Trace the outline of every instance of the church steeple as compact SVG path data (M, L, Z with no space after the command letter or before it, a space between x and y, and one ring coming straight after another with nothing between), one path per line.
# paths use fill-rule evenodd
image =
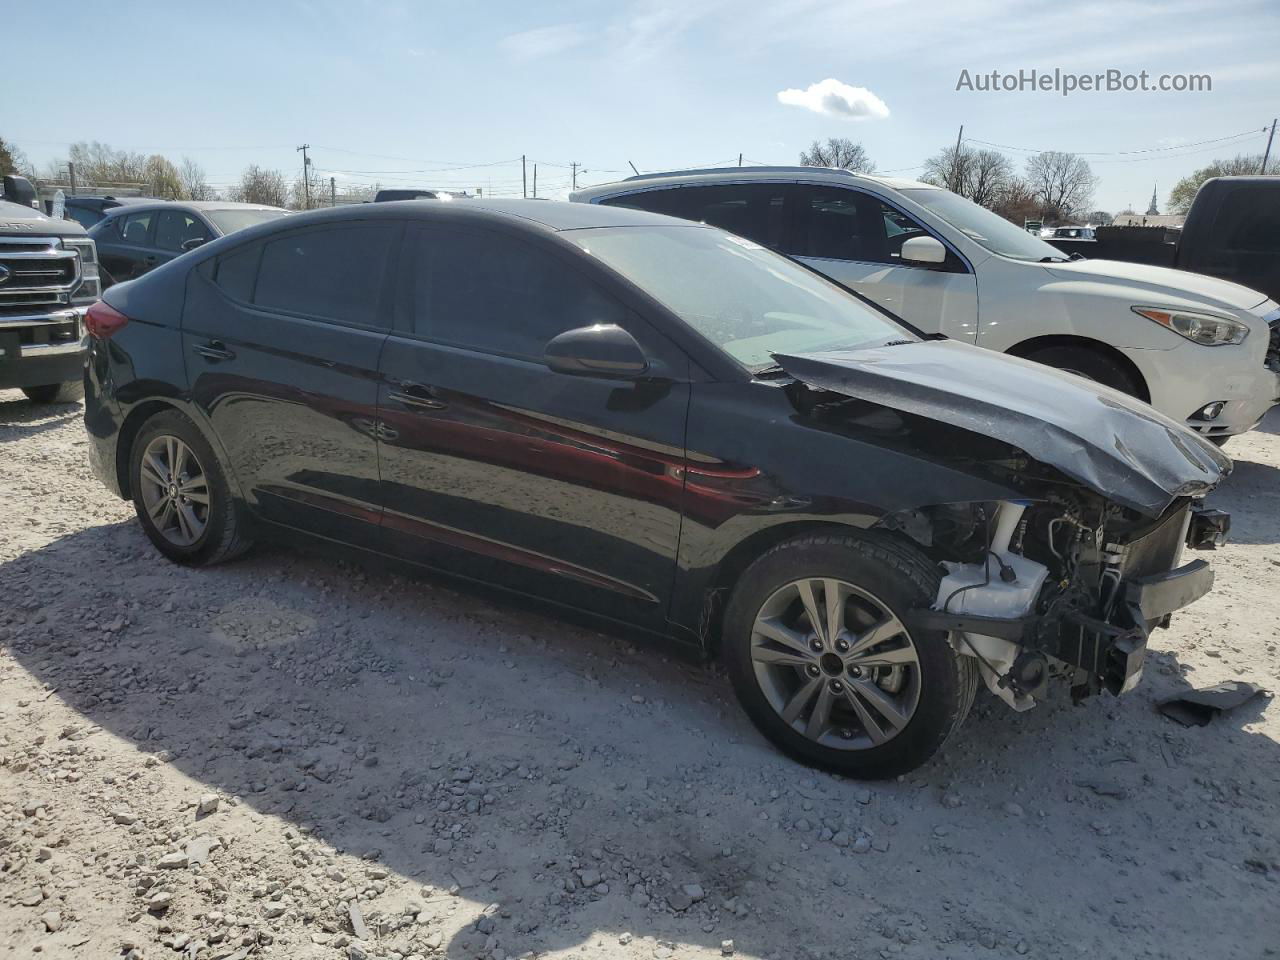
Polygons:
M1148 216L1152 216L1159 215L1159 211L1157 205L1157 194L1156 185L1153 183L1153 191L1149 207L1145 214Z

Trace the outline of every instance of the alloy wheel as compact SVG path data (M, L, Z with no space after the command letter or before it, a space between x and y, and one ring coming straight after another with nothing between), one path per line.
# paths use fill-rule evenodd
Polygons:
M844 750L868 749L889 742L905 728L914 714L920 698L920 660L907 628L881 599L854 585L834 578L808 578L787 583L772 594L759 609L752 627L751 658L756 680L772 708L790 727L819 745Z
M205 472L191 448L179 438L171 435L162 435L154 438L143 452L140 468L140 484L143 504L151 521L159 533L173 545L186 547L195 544L202 536L208 524L210 504L208 485Z

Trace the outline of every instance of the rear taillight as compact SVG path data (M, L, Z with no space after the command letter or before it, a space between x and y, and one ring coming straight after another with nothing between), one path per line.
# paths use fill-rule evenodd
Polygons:
M100 299L88 308L85 318L85 326L89 335L97 339L104 340L110 338L128 323L127 317Z

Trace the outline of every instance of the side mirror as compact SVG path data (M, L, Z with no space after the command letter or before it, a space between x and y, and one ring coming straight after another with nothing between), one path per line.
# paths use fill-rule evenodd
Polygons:
M558 335L547 344L544 354L545 363L553 371L564 374L626 380L639 378L648 371L649 363L637 341L625 330L615 324L598 324L567 331Z
M942 243L932 236L909 238L903 244L901 250L901 259L905 262L928 264L942 264L946 258L946 249Z
M206 242L206 238L200 237L194 237L181 242L181 249L183 252L187 252L196 248L202 245Z

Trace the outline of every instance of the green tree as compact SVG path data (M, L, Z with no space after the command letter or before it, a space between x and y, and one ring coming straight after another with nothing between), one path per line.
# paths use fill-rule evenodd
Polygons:
M1241 175L1256 175L1261 168L1262 154L1238 155L1228 160L1216 160L1179 180L1170 192L1168 206L1171 212L1185 215L1189 209L1200 186L1207 180L1215 177Z

